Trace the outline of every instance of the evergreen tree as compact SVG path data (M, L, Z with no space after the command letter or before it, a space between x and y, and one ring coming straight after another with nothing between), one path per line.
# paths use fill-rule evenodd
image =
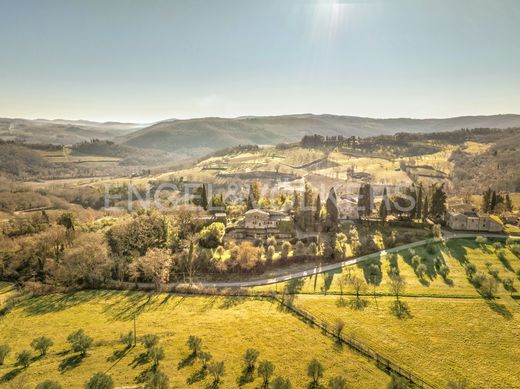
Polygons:
M334 187L332 187L329 192L328 197L326 203L326 209L327 213L326 226L328 231L335 231L337 228L339 211L337 205L337 198L336 193Z
M201 198L201 205L205 211L206 210L208 209L208 197L205 184L202 185Z
M387 188L385 187L384 189L382 201L379 210L379 216L383 224L387 221L386 220L388 213L388 204L387 204L389 200L387 194Z
M429 200L427 196L425 196L424 200L424 204L422 212L422 220L425 221L429 216Z
M446 200L447 196L444 190L444 184L438 186L434 186L431 199L430 214L434 219L438 220L442 220L446 212Z
M320 218L321 204L321 199L319 194L318 194L316 199L315 206L315 213L314 218L316 222L319 222Z
M358 209L361 217L365 217L369 216L372 212L374 207L373 200L373 193L371 185L367 183L361 185L359 190L358 205Z
M498 203L497 195L495 190L492 191L492 193L489 208L489 212L493 212L495 210Z
M423 187L422 183L419 183L418 190L417 189L416 208L416 214L415 216L419 219L423 218L422 217L423 199Z
M490 188L488 188L483 194L482 207L481 207L484 212L489 212L490 208L491 199L492 195L492 192Z
M249 192L247 200L247 206L248 210L255 208L256 208L258 203L260 199L260 187L259 183L256 181L251 184L249 188Z
M509 193L507 193L505 197L505 204L506 210L511 212L513 209L513 207L511 199Z

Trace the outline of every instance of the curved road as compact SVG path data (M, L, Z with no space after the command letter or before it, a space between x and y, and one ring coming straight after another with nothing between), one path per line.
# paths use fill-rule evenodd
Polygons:
M391 253L423 245L429 242L434 242L445 241L458 238L474 238L478 236L484 236L494 238L506 238L510 237L516 239L520 239L520 237L514 236L509 236L501 234L481 233L480 234L474 233L467 234L448 231L443 231L445 238L432 238L395 247L391 249L385 250L351 259L344 261L321 266L316 266L307 270L290 273L274 277L247 281L223 282L203 282L195 283L195 285L205 288L233 288L252 287L273 284L299 278L311 276L362 262L379 257L387 253ZM154 288L154 283L137 283L138 288ZM175 286L186 285L182 283L169 283L167 286L169 290Z

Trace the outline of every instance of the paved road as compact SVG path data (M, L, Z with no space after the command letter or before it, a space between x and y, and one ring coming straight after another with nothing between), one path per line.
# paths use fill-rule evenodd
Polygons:
M423 245L429 242L445 241L458 238L474 238L478 236L482 236L500 238L507 238L508 236L501 234L479 233L481 234L473 233L469 234L465 233L444 232L445 236L443 239L433 238L420 241L377 252L340 262L321 266L316 266L307 270L290 273L274 277L247 281L225 282L203 282L195 284L204 288L241 288L268 285L314 275L341 268L345 266L352 265L382 256L388 253L396 252ZM138 288L153 288L153 283L138 283ZM168 289L184 284L178 283L169 283ZM520 237L516 237L512 236L512 238L520 239Z

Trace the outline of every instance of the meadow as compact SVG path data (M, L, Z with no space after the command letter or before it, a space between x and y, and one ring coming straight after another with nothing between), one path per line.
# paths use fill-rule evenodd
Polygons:
M160 339L159 344L165 350L165 358L159 366L169 376L171 388L208 388L212 380L201 367L201 362L191 357L186 343L189 335L201 337L203 349L210 352L215 361L225 361L225 374L220 388L236 388L242 374L243 366L242 356L247 348L256 348L260 353L259 360L270 360L275 366L274 376L288 377L295 388L307 387L309 380L305 373L308 362L315 356L325 367L324 383L337 374L344 376L352 388L384 388L390 377L365 358L346 347L339 346L315 328L310 327L291 314L281 310L280 305L269 300L234 297L199 297L137 292L99 291L84 291L67 295L55 294L31 298L21 303L0 320L0 344L8 344L11 349L4 366L0 366L0 386L23 380L32 387L45 379L54 379L67 388L82 388L84 383L94 372L101 371L109 373L118 387L137 384L151 365L143 359L144 348L138 340L137 347L127 349L118 340L120 335L132 330L135 315L138 339L146 334L157 334ZM31 339L45 335L55 342L46 356L34 358L30 366L24 369L15 366L15 354L30 348ZM72 352L66 340L69 333L81 328L94 339L94 345L83 359ZM260 387L261 380L254 374L254 381L246 383L243 388Z

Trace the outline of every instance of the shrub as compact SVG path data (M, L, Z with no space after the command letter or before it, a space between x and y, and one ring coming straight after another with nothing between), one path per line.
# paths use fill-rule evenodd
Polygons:
M479 244L486 244L487 242L487 238L483 236L478 236L475 238L475 242Z
M94 340L86 335L83 329L78 330L72 333L67 337L67 341L71 344L72 349L74 352L78 352L82 355L85 355L87 351L91 346Z
M272 389L290 389L293 387L292 386L289 379L284 378L280 377L276 377L272 382L271 385Z
M418 255L413 255L411 259L412 265L415 269L416 268L421 264L422 260L422 258Z
M440 275L444 278L446 278L449 274L450 270L448 266L444 264L439 267L439 271L438 271Z
M187 344L189 348L192 352L192 355L198 355L202 348L202 341L199 337L193 336L189 336L187 343Z
M319 380L319 379L323 377L324 371L323 365L316 359L312 359L308 365L307 370L307 375L311 378L312 382L312 383L315 387L318 386Z
M222 361L218 361L220 362L214 362L209 365L208 369L209 373L213 376L213 382L217 385L220 381L221 376L224 375L225 371L224 362Z
M299 241L295 244L295 251L294 249L295 255L304 255L305 253L305 246L303 242Z
M268 386L270 378L272 375L274 371L274 365L269 361L262 361L259 363L258 370L258 374L263 380L263 386L266 387Z
M62 389L62 387L58 382L50 380L45 380L47 381L42 382L37 385L35 389Z
M153 334L148 334L143 336L142 341L143 344L146 349L149 349L153 347L158 344L159 340L159 338L157 335Z
M468 276L471 277L477 272L477 268L475 264L471 263L467 263L469 264L466 264L465 269Z
M164 351L162 347L154 346L150 348L149 347L147 354L149 358L153 361L153 365L156 366L158 365L160 361L164 359L165 355Z
M31 347L35 350L40 352L40 355L45 355L50 347L53 345L53 341L50 339L46 337L39 337L34 339L31 343Z
M287 260L288 257L292 247L290 243L290 242L285 241L282 245L282 249L281 254L282 259Z
M422 278L426 273L427 271L427 266L424 264L419 264L416 269L417 275Z
M514 280L511 278L504 278L502 281L504 287L508 292L513 293L515 290L514 284Z
M85 385L85 389L112 389L114 388L114 384L112 378L106 374L102 373L103 372L98 372L93 375Z
M23 368L27 368L30 364L32 356L30 351L26 350L23 351L17 354L16 358L17 362L16 364L23 367Z
M255 364L257 359L259 355L259 351L255 349L250 348L246 350L246 351L243 358L244 362L246 365L247 370L250 371L254 370Z
M8 354L10 350L10 348L8 345L2 344L4 345L0 345L0 365L3 365L6 357Z
M169 385L169 379L165 373L158 369L154 370L153 370L148 374L147 379L147 381L144 387L146 389L168 389Z
M347 382L345 378L341 376L337 376L331 379L330 379L328 387L330 389L347 389L348 387Z
M502 248L502 244L499 242L494 242L492 245L495 250L498 250Z
M407 380L405 378L392 374L391 380L389 384L388 382L387 389L407 389L409 388L409 384Z
M309 255L313 255L313 256L317 255L318 248L316 243L315 242L311 242L308 247L307 252ZM274 381L273 382L274 384Z
M134 340L134 336L133 331L131 331L126 334L122 334L120 337L120 342L122 343L128 348L132 347Z

